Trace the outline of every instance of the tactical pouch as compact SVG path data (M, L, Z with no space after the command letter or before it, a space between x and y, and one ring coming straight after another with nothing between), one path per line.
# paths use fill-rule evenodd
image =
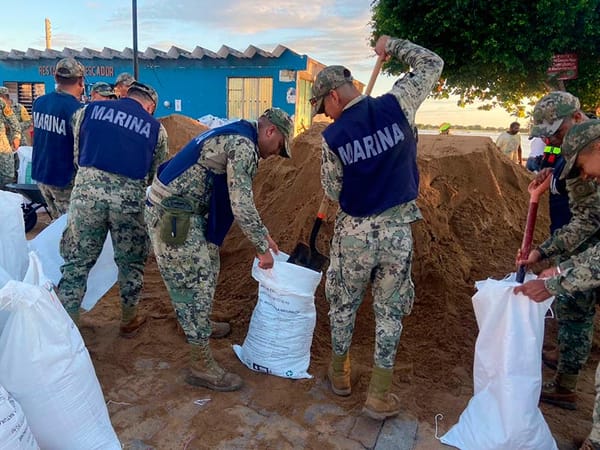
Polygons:
M178 196L171 196L163 199L160 204L163 211L159 226L160 232L160 238L164 243L175 246L183 244L187 238L189 232L191 216L194 210L193 205L190 201Z

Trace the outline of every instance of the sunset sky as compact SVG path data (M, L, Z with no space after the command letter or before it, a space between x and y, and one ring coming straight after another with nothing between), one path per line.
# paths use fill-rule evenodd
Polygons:
M324 0L303 2L284 0L260 3L237 0L222 0L218 2L202 0L138 0L138 49L144 51L148 46L167 51L173 45L188 50L200 46L216 52L223 44L242 51L252 44L271 52L279 43L300 54L305 54L325 64L341 64L347 66L358 80L367 82L375 61L375 55L369 44L371 12L369 0ZM3 31L0 36L0 50L8 51L14 49L25 51L29 48L45 49L44 19L48 17L52 24L52 48L61 50L65 47L80 49L84 47L100 50L105 47L122 50L126 47L132 47L131 2L122 0L81 1L63 0L26 0L18 2L7 2L3 7ZM417 114L417 122L434 124L446 121L463 125L507 126L513 119L504 110L479 111L474 107L458 108L455 100L439 101L427 100ZM381 75L372 91L375 96L389 90L395 78Z

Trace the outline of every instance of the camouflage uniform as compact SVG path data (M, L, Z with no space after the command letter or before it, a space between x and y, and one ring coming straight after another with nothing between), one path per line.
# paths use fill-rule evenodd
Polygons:
M15 170L13 140L21 137L20 127L16 116L9 104L5 100L0 98L0 189L6 184L15 182Z
M545 280L544 285L549 292L554 295L565 294L572 295L577 292L596 290L600 288L600 244L597 239L595 244L568 259L559 265L559 275ZM600 227L600 221L598 220L600 203L600 187L597 182L590 183L596 187L582 185L576 181L581 180L578 176L577 180L569 179L566 185L571 188L571 193L575 192L582 199L582 203L587 207L589 222L582 221L580 227L586 231L578 236L574 233L557 242L556 248L567 249L575 246L585 238L585 234L596 231L596 238ZM567 163L560 178L568 177L580 151L600 138L600 120L591 120L573 126L566 136L562 147ZM589 438L596 446L600 446L600 364L597 369L595 378L596 396L593 415L593 426Z
M566 187L569 198L569 205L572 215L569 223L555 231L552 236L539 246L538 250L543 258L557 257L560 265L571 256L595 245L600 239L600 190L597 184L578 177L567 178ZM555 308L559 327L558 335L559 357L556 374L577 375L587 360L591 348L597 291L580 289L569 291L559 289L554 292L556 296ZM534 125L531 132L531 136L551 136L555 134L563 121L579 109L580 105L577 98L568 93L558 91L546 95L534 108ZM566 178L571 168L568 163L556 177Z
M76 315L85 292L87 277L100 254L108 232L110 231L114 249L114 256L118 269L118 278L122 307L131 309L137 306L143 283L143 272L149 247L143 214L143 207L146 187L153 178L158 166L168 155L167 132L161 124L150 169L145 179L134 179L120 174L112 173L92 167L80 167L77 172L70 201L68 223L61 241L61 255L65 261L61 269L63 277L58 286L58 293L65 308L71 315ZM80 130L84 119L84 109L74 113L75 158L78 158Z
M189 343L201 343L207 341L211 333L209 318L220 266L218 246L206 240L206 214L192 214L188 237L182 245L174 246L165 243L160 239L159 221L163 213L159 204L148 203L146 209L146 221L159 268L168 290L179 321ZM209 171L219 174L227 173L227 182L232 209L237 223L260 254L268 250L268 231L262 222L253 201L252 182L258 168L259 156L258 149L252 141L245 137L237 135L221 135L205 140L199 159L196 163L166 186L155 179L151 190L162 189L168 191L168 195L177 195L190 199L201 210L207 211L213 186L209 183Z
M381 213L365 217L353 217L341 210L336 219L330 254L331 261L327 272L326 295L330 305L329 312L333 352L339 355L347 353L351 342L357 310L361 303L368 282L372 280L373 303L376 321L376 340L374 356L375 366L387 369L393 368L397 349L402 329L402 317L411 312L414 296L414 288L411 277L412 242L411 223L423 218L414 200L390 208ZM396 98L411 128L414 128L415 115L418 108L430 92L440 76L443 66L443 60L434 53L407 40L390 38L385 49L387 53L410 65L415 71L396 82L390 93ZM323 140L321 179L326 196L336 201L340 198L343 170L340 159ZM365 96L360 96L348 103L345 110L363 100Z
M13 103L13 110L15 114L20 125L21 133L21 141L22 145L31 145L30 133L29 132L32 124L32 120L31 116L27 110L22 104L18 103Z

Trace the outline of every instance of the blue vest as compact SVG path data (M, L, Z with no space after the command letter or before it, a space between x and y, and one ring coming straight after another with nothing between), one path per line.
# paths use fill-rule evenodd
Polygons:
M413 132L394 95L387 94L377 98L367 97L343 112L340 118L326 128L323 135L329 147L339 158L343 167L343 179L339 203L343 211L352 216L362 217L380 213L394 206L416 199L418 192L419 177L416 161L416 142Z
M72 95L60 92L53 92L38 98L34 101L32 110L34 133L34 139L32 157L32 178L42 183L59 187L65 187L72 181L75 171L73 156L74 137L71 122L72 114L83 105Z
M566 189L566 179L560 180L560 176L566 164L566 160L559 154L554 154L555 158L551 166L554 170L551 181L551 186L549 198L550 228L551 234L558 229L570 222L572 215L569 204L568 193Z
M158 137L160 123L155 119L134 99L125 98L120 100L99 101L91 102L86 108L79 135L79 166L84 167L93 167L111 173L122 175L132 179L144 179L150 170Z
M258 137L256 129L252 124L244 120L240 120L202 133L194 138L171 159L159 166L157 177L163 184L167 185L182 174L197 162L201 154L204 142L208 139L216 136L228 134L243 136L251 140L254 144L258 146ZM227 183L227 173L217 174L208 170L213 185L208 208L208 212L206 236L206 240L220 246L233 223L234 218L230 202ZM210 179L205 181L210 183Z

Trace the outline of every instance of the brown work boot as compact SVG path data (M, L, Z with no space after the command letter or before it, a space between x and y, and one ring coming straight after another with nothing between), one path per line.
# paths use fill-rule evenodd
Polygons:
M140 329L146 322L146 317L141 315L137 313L137 306L122 306L122 313L121 322L119 330L119 335L124 338L132 338L137 335Z
M568 374L557 374L553 381L543 384L540 397L540 401L560 407L564 409L575 410L577 401L576 387L578 375Z
M350 377L351 373L349 353L347 351L345 354L341 355L332 354L332 359L329 366L327 375L330 382L331 389L336 395L343 396L349 396L351 393L351 382Z
M217 339L226 337L231 331L231 326L226 322L217 322L210 320L211 328L211 333L210 338Z
M389 392L391 387L392 381L393 370L374 366L366 400L363 410L364 413L375 420L381 420L398 415L401 410L399 398L394 394Z
M545 365L551 369L556 370L558 364L559 352L558 347L554 347L556 348L550 350L542 351L542 360Z
M240 389L243 384L243 380L237 375L233 373L227 372L222 368L218 364L214 359L208 342L201 344L189 344L190 348L191 365L185 380L190 385L202 387L217 391L234 391Z

